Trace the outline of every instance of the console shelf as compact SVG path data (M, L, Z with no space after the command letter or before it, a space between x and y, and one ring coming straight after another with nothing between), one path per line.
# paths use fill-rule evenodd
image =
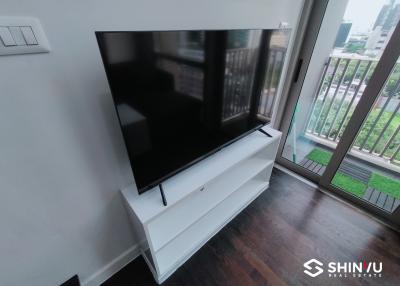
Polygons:
M141 242L142 253L158 283L162 282L167 278L217 232L268 187L271 173L280 139L281 133L269 127L263 127L273 137L268 137L260 132L256 131L230 145L218 152L164 182L163 187L169 205L164 207L157 187L141 195L138 194L136 187L132 185L122 191L134 227L138 238Z

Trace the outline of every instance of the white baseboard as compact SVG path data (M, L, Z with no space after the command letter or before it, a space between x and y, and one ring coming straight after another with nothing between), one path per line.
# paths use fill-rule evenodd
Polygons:
M98 286L120 270L125 266L136 258L140 255L140 248L139 243L134 245L115 258L97 271L93 274L83 281L81 283L82 286Z

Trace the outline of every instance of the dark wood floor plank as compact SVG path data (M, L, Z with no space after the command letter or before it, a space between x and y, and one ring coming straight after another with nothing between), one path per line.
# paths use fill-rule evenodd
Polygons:
M274 169L272 174L270 188L244 210L171 276L163 285L179 286L188 285L194 286L221 285L225 286L270 285L400 285L400 238L399 234L351 207L338 201L282 172ZM332 279L323 274L314 279L304 274L303 263L314 257L325 264L330 261L350 262L355 261L382 261L384 266L384 278L379 279L363 278ZM108 286L131 285L156 285L142 258L138 258L102 285ZM388 205L388 197L383 206Z

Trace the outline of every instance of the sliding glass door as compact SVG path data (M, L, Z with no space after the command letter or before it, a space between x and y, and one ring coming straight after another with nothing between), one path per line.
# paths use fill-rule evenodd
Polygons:
M393 1L389 3L382 1L339 0L331 1L317 1L312 10L302 49L300 53L297 73L294 78L285 115L282 120L281 128L284 132L284 140L281 144L279 162L285 166L313 180L322 186L397 223L400 221L396 215L400 203L400 64L397 64L399 56L400 28L398 24L400 16L400 5Z

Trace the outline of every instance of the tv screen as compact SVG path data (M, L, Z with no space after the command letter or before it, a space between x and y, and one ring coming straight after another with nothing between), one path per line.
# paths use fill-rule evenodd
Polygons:
M136 183L140 194L187 167L269 122L276 95L287 47L290 31L286 30L217 30L181 31L96 32L98 42Z

